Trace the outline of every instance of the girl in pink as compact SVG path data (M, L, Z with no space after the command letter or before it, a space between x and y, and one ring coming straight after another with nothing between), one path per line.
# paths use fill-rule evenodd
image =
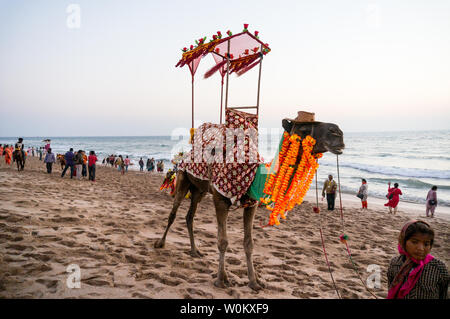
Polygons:
M398 183L395 183L393 188L390 187L390 181L388 184L388 193L386 197L389 199L388 203L387 203L383 205L389 207L389 213L392 213L392 209L394 209L394 216L397 211L397 207L399 202L399 196L403 194L402 193L400 189L397 187L399 186Z
M398 241L398 251L400 255L391 260L387 273L389 289L387 299L447 299L447 293L449 281L449 276L446 264L430 254L434 240L434 231L427 222L416 220L405 223L400 233Z

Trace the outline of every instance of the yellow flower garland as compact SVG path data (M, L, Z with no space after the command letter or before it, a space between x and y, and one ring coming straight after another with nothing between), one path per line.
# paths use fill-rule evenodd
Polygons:
M261 198L261 202L267 205L266 208L271 211L269 221L269 225L279 225L278 215L285 219L285 213L303 202L303 199L307 192L314 177L316 171L319 166L316 159L322 157L321 153L313 155L311 153L316 141L310 135L301 141L300 137L296 134L290 136L286 131L283 136L283 140L281 150L279 154L279 167L276 174L270 174L266 180L266 184L263 192L269 196ZM303 150L301 160L296 168L295 165L300 147L301 146Z

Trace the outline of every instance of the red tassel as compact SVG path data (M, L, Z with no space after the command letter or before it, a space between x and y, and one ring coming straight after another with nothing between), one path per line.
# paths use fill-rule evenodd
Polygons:
M224 60L217 64L208 71L205 73L204 77L205 79L210 77L220 69L227 63L227 60L224 59Z
M240 76L247 72L257 65L262 61L260 60L259 60L241 70L237 72L236 71L238 77L239 76Z

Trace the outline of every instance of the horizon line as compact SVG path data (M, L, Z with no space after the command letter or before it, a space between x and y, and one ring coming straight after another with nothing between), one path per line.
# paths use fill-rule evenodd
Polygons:
M78 137L134 137L167 137L173 135L63 135L57 136L39 135L34 136L20 136L26 138L57 138ZM429 132L446 131L450 131L450 127L449 129L438 129L416 130L397 130L375 131L347 131L347 133L389 133L412 132ZM1 138L19 138L15 136L0 136ZM261 134L262 135L270 135L268 134ZM180 137L180 134L175 135Z

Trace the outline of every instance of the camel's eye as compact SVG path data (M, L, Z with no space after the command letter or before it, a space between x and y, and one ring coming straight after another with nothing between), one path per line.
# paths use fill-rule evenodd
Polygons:
M342 135L337 128L333 127L330 127L329 129L330 133L336 136L340 136Z

